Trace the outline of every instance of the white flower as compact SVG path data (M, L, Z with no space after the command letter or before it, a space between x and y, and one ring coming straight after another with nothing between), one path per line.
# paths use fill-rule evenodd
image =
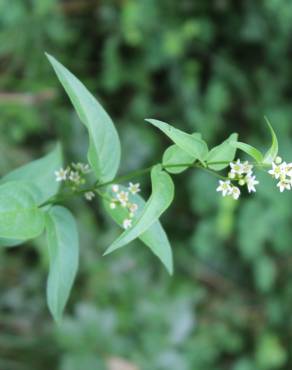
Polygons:
M130 228L132 225L132 220L130 219L124 219L123 224L123 228L126 229Z
M128 186L129 191L133 194L135 194L141 191L140 187L140 183L133 184L131 181Z
M278 182L277 187L279 187L280 192L283 192L285 189L290 190L291 190L291 183L285 180L282 180Z
M287 165L286 163L286 172L287 176L292 177L292 163L288 163Z
M235 173L231 172L228 173L228 178L233 179L236 177Z
M267 172L275 178L275 179L279 179L281 176L285 176L286 174L286 162L284 162L280 165L276 165L275 163L272 163L272 169Z
M84 174L86 174L90 172L90 168L89 164L86 164L78 162L79 163L72 163L72 167L76 170L82 172Z
M237 200L239 198L240 194L240 189L238 187L234 186L232 186L230 193L230 194L233 198L233 199Z
M253 192L257 192L256 191L255 185L258 185L259 183L259 181L257 181L255 176L249 175L245 177L248 190L249 193Z
M58 182L65 181L67 179L68 171L70 170L61 168L57 171L55 171L56 181Z
M240 162L240 159L238 159L235 163L233 162L230 163L231 171L232 173L240 175L244 173L244 164Z
M218 192L220 192L221 191L223 196L229 195L231 190L230 180L229 182L229 180L225 181L219 180L219 185L216 190Z
M243 164L243 172L247 174L251 174L252 172L253 166L251 163L250 165L248 161L245 161Z
M112 191L117 193L119 190L119 185L115 184L113 185L112 186Z
M95 197L95 193L91 191L87 192L84 194L84 195L86 199L86 200L90 201Z
M80 183L81 178L78 172L76 171L71 171L69 176L69 180L70 180L75 183L77 184Z
M130 193L123 191L120 192L116 195L118 196L116 196L119 201L123 207L126 207L127 206L128 198L128 194Z
M116 203L115 202L111 202L110 204L110 208L113 209L117 208L116 207Z
M129 206L129 210L131 213L135 213L138 209L138 205L135 203L131 203Z
M128 208L130 212L129 215L132 219L134 217L135 213L138 209L138 205L135 203L130 203L129 205L128 203Z

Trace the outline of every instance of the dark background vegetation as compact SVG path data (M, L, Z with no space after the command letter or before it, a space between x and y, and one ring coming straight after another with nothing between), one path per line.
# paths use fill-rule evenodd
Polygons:
M119 231L104 214L100 204L74 200L68 204L78 219L81 238L81 256L80 269L62 326L57 328L53 323L45 304L45 286L47 266L44 240L0 251L0 370L104 370L263 370L292 368L292 229L291 194L279 194L273 181L265 174L258 174L260 186L256 196L245 196L238 202L221 198L215 191L217 180L195 169L175 178L177 186L176 202L162 219L173 246L176 275L169 277L157 259L138 242L102 259L102 253ZM142 120L148 117L159 118L189 132L200 131L211 146L217 144L233 131L239 132L241 139L261 148L268 146L270 138L262 116L268 116L278 134L282 157L292 159L291 130L292 102L292 2L288 0L98 0L1 0L0 6L0 174L46 153L57 139L62 141L67 161L85 159L87 137L44 55L44 51L51 53L72 70L99 98L116 123L124 147L121 174L159 161L169 141ZM148 195L149 179L142 178L143 195Z

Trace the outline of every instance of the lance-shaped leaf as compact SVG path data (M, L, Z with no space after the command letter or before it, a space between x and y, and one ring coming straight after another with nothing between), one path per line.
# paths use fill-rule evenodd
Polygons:
M272 141L271 145L269 149L264 156L263 161L263 163L270 164L274 161L277 156L278 152L278 142L277 137L272 127L272 126L266 116L265 119L270 131L272 139Z
M46 218L46 225L49 260L49 272L47 284L47 300L50 311L57 322L61 320L63 311L67 301L78 269L79 251L79 244L76 223L72 215L66 208L59 206L54 206L49 211Z
M183 150L191 156L203 161L203 159L206 155L208 151L207 144L200 138L190 134L188 134L164 122L154 119L146 119L146 121L150 123L162 131L166 135L176 144Z
M111 119L104 109L82 83L67 69L53 57L47 54L47 56L55 71L59 80L63 86L69 97L80 119L87 129L89 134L89 143L88 160L93 169L98 180L104 182L112 180L116 174L120 161L121 151L119 138L117 132Z
M263 159L263 155L262 154L259 150L252 146L248 144L241 142L231 142L231 145L241 150L247 154L251 157L255 159L258 163L262 163Z
M169 241L165 232L160 222L156 220L146 231L139 236L139 238L145 245L149 247L152 252L156 255L165 266L169 273L172 274L173 270L173 260L171 247ZM129 215L127 209L124 207L118 206L114 209L110 209L110 203L108 200L104 200L104 206L107 212L113 219L116 223L122 227L124 219L130 216ZM136 194L130 194L129 202L137 204L138 208L137 212L135 213L134 220L140 217L145 207L146 203L144 199L140 195ZM107 194L111 197L114 197L114 193L110 191L110 186ZM120 185L120 191L128 191L126 187Z
M157 165L152 168L151 175L152 193L139 217L135 220L132 227L124 231L110 246L105 253L106 254L110 253L117 249L122 247L140 236L152 226L159 218L164 211L168 208L172 201L174 196L174 185L170 176L161 169L161 165Z
M0 186L0 237L3 238L23 240L34 238L41 234L44 228L44 213L38 207L39 191L33 184L22 182L13 182L8 182Z
M238 133L233 133L224 141L219 145L211 149L208 154L206 158L206 160L208 167L216 171L222 170L223 169L229 166L229 163L234 160L235 155L236 151L236 147L232 146L230 142L236 142L238 137ZM225 162L223 163L218 163L220 162ZM214 164L211 163L214 162Z
M188 154L187 152L181 149L178 145L174 144L175 145L172 145L166 149L163 155L162 164L163 162L163 167L170 173L177 174L181 173L186 170L189 166L180 166L180 164L193 164L194 162L197 158ZM201 140L201 134L197 133L195 133L191 135L195 137Z
M14 170L6 175L0 180L0 184L10 181L15 181L20 180L32 182L38 189L38 196L39 194L38 202L43 203L58 192L60 183L56 182L55 175L55 171L62 167L62 157L61 146L58 144L50 153L43 157L20 167Z

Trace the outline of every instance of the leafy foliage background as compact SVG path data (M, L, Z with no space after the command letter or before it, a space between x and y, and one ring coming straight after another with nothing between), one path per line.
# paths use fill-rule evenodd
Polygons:
M24 246L0 251L0 370L32 369L115 369L112 358L125 358L141 370L249 370L288 369L292 367L292 322L291 225L290 194L279 194L272 180L265 174L259 176L261 182L256 196L246 198L237 203L219 197L215 192L216 180L196 170L175 178L177 186L176 201L163 220L174 248L175 274L172 279L140 242L102 259L102 253L119 231L103 213L99 204L73 200L69 205L78 218L81 241L81 267L63 326L55 328L45 305L44 289L47 270L47 258L43 240ZM39 156L61 138L68 160L85 158L86 136L43 54L47 50L70 68L100 99L116 124L123 143L122 173L157 162L170 142L143 121L147 117L159 118L189 132L200 131L210 144L217 144L234 131L239 132L241 140L262 147L270 140L262 116L268 115L280 140L281 155L289 161L292 156L291 135L292 79L290 34L292 30L292 3L287 0L192 1L118 0L41 0L3 0L0 4L0 170L2 175L16 166ZM144 177L142 183L145 195L149 187Z

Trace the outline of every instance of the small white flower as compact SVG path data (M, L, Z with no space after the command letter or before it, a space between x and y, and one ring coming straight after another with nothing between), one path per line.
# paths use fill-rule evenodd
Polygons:
M230 193L230 194L233 198L233 199L237 200L239 198L240 194L240 189L238 187L234 186L232 186Z
M240 162L240 160L239 158L236 162L232 162L230 163L231 171L232 173L240 175L244 173L244 164Z
M123 228L126 229L130 228L132 225L132 220L130 219L124 219L123 224Z
M113 185L112 186L112 191L117 193L119 190L119 185L115 184Z
M128 186L129 191L133 194L135 194L141 191L140 187L140 183L133 184L131 181Z
M128 208L130 212L129 216L132 218L132 216L133 218L135 214L138 209L138 205L135 203L130 203L128 206Z
M245 177L248 190L249 193L253 192L257 192L256 191L255 185L258 185L259 183L259 181L257 181L255 176L249 175Z
M89 164L85 164L80 162L76 163L72 163L72 167L77 171L79 171L84 174L86 174L90 172L90 168Z
M252 173L253 165L251 164L247 161L246 160L243 164L243 172L247 174L251 174Z
M119 201L123 207L126 207L127 206L128 198L128 194L130 193L123 191L120 192L116 195L118 196L116 196Z
M116 207L116 203L115 202L111 202L110 204L110 208L113 209L117 208Z
M291 177L292 177L292 163L288 163L286 166L286 171L288 176Z
M225 181L219 180L219 185L216 190L218 192L222 191L222 196L226 197L225 196L230 194L231 188L230 182L229 180Z
M285 189L290 190L291 190L291 183L285 180L282 180L278 182L277 187L279 187L280 192L283 192Z
M138 209L138 205L135 203L131 203L129 206L129 208L130 212L131 212L135 213Z
M76 171L70 171L69 180L77 184L79 184L81 180L81 178L78 172Z
M58 182L65 181L67 178L68 173L68 169L65 169L61 168L57 171L55 171L56 181Z
M84 194L84 195L86 199L86 200L90 201L95 197L95 193L91 191L87 192Z
M267 172L275 178L275 179L279 179L281 176L285 176L286 174L286 164L284 161L281 165L277 165L274 163L272 163L272 169Z

